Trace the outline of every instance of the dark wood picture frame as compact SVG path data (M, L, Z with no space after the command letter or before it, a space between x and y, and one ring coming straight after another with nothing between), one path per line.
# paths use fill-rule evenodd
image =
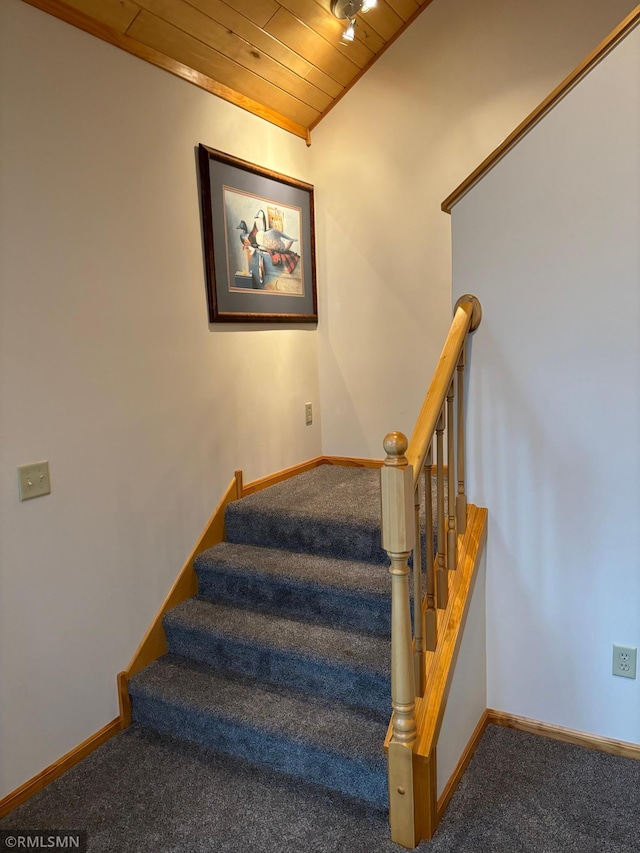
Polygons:
M268 322L314 323L318 320L317 304L314 211L314 189L311 185L200 144L198 150L198 158L209 318L209 322Z

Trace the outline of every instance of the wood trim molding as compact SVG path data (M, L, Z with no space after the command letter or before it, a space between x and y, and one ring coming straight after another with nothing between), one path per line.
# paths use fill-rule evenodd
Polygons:
M379 459L363 458L353 457L331 456L322 456L322 464L335 465L335 466L352 467L372 468L379 469L383 467L383 460Z
M606 753L640 761L640 744L636 744L587 733L487 708L481 717L453 773L445 786L437 804L436 828L442 818L450 800L458 786L477 748L488 725L492 724L592 749Z
M295 122L204 74L147 46L107 25L99 23L87 15L57 0L22 0L28 4L43 11L154 65L275 125L309 142L308 130Z
M306 472L323 464L324 457L319 456L282 470L273 474L262 477L243 486L240 497L246 497L250 495L302 473Z
M98 731L8 795L0 801L0 818L5 816L91 753L121 730L121 718L119 717L107 724Z
M451 213L452 208L513 148L599 63L640 23L640 5L638 5L606 39L545 99L471 174L468 178L464 181L442 202L441 209L447 213Z
M119 677L119 694L123 690L122 678L127 679L167 652L166 637L162 623L163 617L168 610L197 593L197 579L193 564L195 557L203 551L225 540L224 516L227 505L238 498L237 489L237 480L234 476L204 529L199 539L162 604L125 670Z
M485 710L472 734L470 739L461 756L452 775L446 784L440 797L437 803L437 809L436 828L439 823L447 807L450 800L458 786L473 756L489 722L489 711Z
M269 475L258 479L242 486L240 496L245 497L302 473L324 465L331 465L347 467L382 468L383 460L353 457L329 456L319 456ZM241 472L236 472L236 476L240 475L240 484L242 481Z
M487 710L488 723L502 726L564 742L631 759L640 760L640 744L622 741L567 728L496 710Z

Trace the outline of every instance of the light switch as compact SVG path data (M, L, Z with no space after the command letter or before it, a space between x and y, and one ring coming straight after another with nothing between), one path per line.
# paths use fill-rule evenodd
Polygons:
M49 467L47 461L18 466L18 484L19 500L22 501L51 493Z

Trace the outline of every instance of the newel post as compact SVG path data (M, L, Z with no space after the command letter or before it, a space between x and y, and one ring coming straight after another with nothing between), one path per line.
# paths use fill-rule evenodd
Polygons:
M408 561L415 539L413 472L405 455L408 445L407 439L402 433L394 432L385 437L383 445L387 455L381 471L382 521L382 544L391 561L392 593L391 689L393 710L392 733L388 754L389 814L392 841L409 848L416 847L417 841L414 796L413 749L416 736L415 703L415 690L408 580L409 570Z

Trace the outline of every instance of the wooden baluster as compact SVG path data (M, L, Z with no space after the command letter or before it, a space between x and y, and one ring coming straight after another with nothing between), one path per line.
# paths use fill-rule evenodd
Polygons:
M421 537L420 510L420 479L414 491L415 533L415 541L413 553L413 622L414 644L414 674L416 693L417 697L423 695L425 683L425 663L424 659L425 641L423 610Z
M387 434L384 440L384 448L387 454L381 473L382 511L382 544L391 561L390 572L392 579L391 695L393 712L392 731L388 754L389 816L392 841L412 849L417 843L414 791L413 748L416 737L414 669L412 648L408 580L409 569L408 560L415 541L415 526L413 473L405 455L408 445L406 437L400 432Z
M466 340L463 345L457 367L457 456L458 486L456 500L457 529L459 534L463 534L466 529L467 503L465 488L465 450L464 387L464 375L466 364Z
M427 609L425 615L425 634L426 650L435 651L437 643L437 619L435 589L433 527L432 484L432 446L430 445L426 459L426 465L424 470L425 492L425 512L426 516L425 535L426 588Z
M446 398L447 418L447 446L448 468L448 518L446 564L448 570L455 570L457 566L457 539L455 507L455 490L456 486L455 475L455 450L454 398L455 394L453 378Z
M440 413L436 428L437 474L437 491L436 495L437 513L437 568L436 572L437 608L446 609L448 602L448 574L445 563L445 518L444 495L444 466L443 457L444 453L443 436L445 425L444 406Z

